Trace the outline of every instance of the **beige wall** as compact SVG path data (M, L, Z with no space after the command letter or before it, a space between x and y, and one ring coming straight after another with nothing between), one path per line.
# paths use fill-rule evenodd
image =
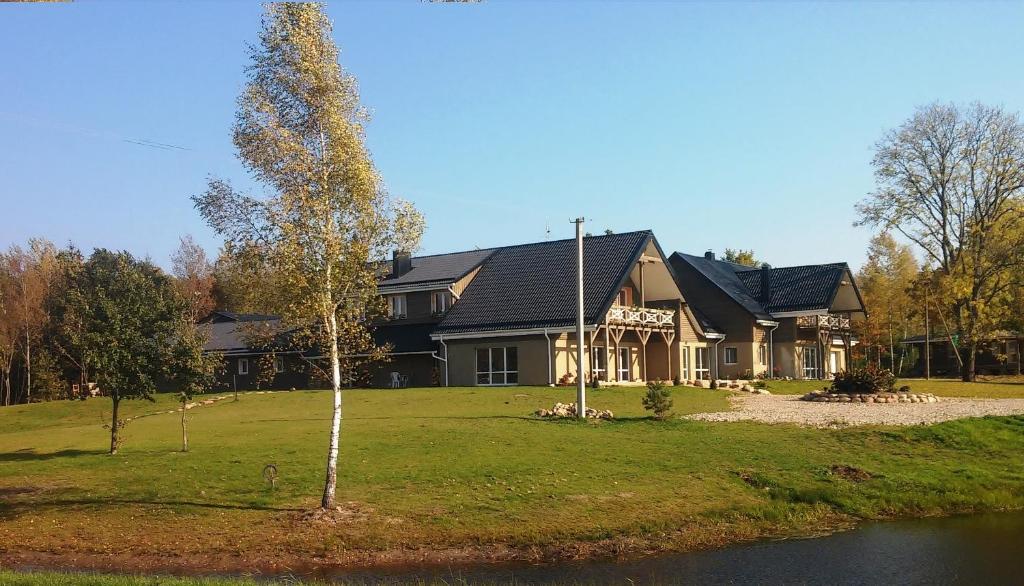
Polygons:
M531 336L492 338L483 338L472 340L446 340L448 351L448 364L449 386L477 386L476 365L476 350L480 348L513 346L517 348L519 385L548 385L548 345L544 336Z

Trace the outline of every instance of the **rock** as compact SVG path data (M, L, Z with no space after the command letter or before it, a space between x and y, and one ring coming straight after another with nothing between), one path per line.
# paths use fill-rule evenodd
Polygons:
M755 392L755 390L753 386L749 385L742 385L741 388L742 391L750 393Z
M754 393L761 395L771 395L770 391L766 389L757 389Z

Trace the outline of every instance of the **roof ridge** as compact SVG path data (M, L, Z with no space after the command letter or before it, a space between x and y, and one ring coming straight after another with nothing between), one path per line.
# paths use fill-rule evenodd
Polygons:
M771 270L796 269L814 267L835 267L844 266L848 267L848 263L844 261L837 261L839 262L819 263L813 263L800 265L778 266L770 265ZM752 267L744 265L736 265L741 267L741 272L760 270L760 267ZM722 262L729 262L727 261L719 261Z
M439 256L459 254L471 252L494 251L512 248L548 244L553 244L568 241L574 241L575 237L548 240L496 246L486 248L446 253L441 253L434 255L414 256L413 259L426 258L432 256ZM644 233L653 234L653 229L643 229L620 233L606 234L598 234L584 237L586 238L604 238L625 236Z

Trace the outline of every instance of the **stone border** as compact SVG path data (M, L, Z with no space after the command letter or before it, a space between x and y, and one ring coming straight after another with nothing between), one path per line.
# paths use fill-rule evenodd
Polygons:
M934 403L939 402L939 398L930 393L893 393L859 394L836 393L825 391L814 391L802 396L800 400L816 402L845 403Z

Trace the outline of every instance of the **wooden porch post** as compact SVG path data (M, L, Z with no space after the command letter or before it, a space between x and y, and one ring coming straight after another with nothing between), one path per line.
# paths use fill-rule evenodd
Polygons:
M637 332L642 344L641 351L641 357L642 361L641 365L642 369L642 379L646 382L648 378L646 355L646 346L652 331L648 329L643 330L637 330Z
M609 329L607 313L605 316L604 331L604 345L605 363L606 367L605 372L605 382L611 381L611 368L612 362L610 358Z

